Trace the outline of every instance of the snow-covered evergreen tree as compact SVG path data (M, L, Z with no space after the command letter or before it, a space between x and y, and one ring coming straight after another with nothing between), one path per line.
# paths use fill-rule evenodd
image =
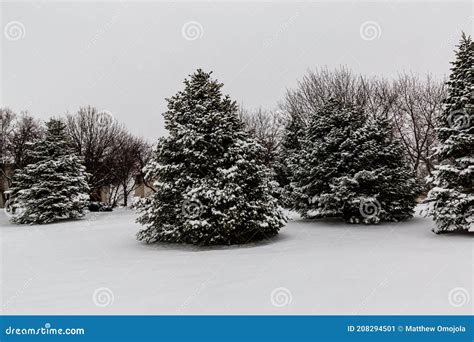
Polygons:
M473 192L474 172L474 99L473 95L474 87L474 45L471 38L463 33L447 85L448 89L448 96L444 102L445 106L444 110L437 121L437 134L439 142L432 157L440 162L432 176L428 179L434 187L430 192L426 200L429 204L428 213L434 218L436 225L434 231L438 233L446 231L474 231L474 196Z
M75 155L69 147L66 136L64 123L56 119L51 119L46 124L47 130L44 138L30 145L28 152L30 163L15 173L9 201L13 221L18 223L39 224L49 223L64 218L75 218L83 216L89 197L89 188L87 182L85 168L81 163L79 157Z
M414 176L406 163L402 146L391 134L391 127L388 120L370 119L358 108L332 99L319 111L311 115L303 145L293 172L294 196L293 208L306 217L341 217L349 223L377 223L381 221L399 221L412 216L418 189Z
M292 165L296 162L295 159L298 155L301 149L301 145L300 141L304 136L305 123L301 115L292 114L290 117L284 129L282 140L274 166L275 178L278 184L278 189L279 201L283 207L287 208L291 207L293 192L291 184L292 174Z
M284 223L284 218L269 190L269 171L261 164L263 148L245 133L242 123L238 117L236 103L221 93L222 84L211 78L211 74L198 70L184 81L186 87L168 100L168 111L164 113L165 123L169 136L159 140L150 163L145 168L147 181L153 182L156 191L152 196L138 203L137 208L141 215L137 221L147 227L138 233L137 238L148 243L157 241L190 243L199 245L228 244L240 244L273 236L277 233Z

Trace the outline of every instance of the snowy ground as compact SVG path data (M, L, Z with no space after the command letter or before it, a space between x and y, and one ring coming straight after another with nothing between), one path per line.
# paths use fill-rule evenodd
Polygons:
M139 227L134 221L135 215L132 210L120 209L112 213L89 214L86 219L41 226L18 226L10 224L2 210L0 215L1 261L1 306L3 314L473 314L473 234L435 235L431 231L431 220L418 217L406 223L376 226L346 225L336 221L312 222L297 219L289 222L277 238L267 242L243 247L199 248L175 245L144 245L133 238Z

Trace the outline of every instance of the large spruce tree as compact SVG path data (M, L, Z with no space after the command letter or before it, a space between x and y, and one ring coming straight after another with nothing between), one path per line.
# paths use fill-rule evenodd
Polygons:
M283 225L284 218L270 192L269 185L269 171L261 164L263 149L244 132L242 123L238 117L236 103L221 93L222 84L211 78L211 74L199 69L185 81L184 89L168 100L168 111L164 113L165 125L170 135L159 140L150 163L145 169L147 181L154 182L156 191L151 197L138 203L137 208L141 215L137 220L146 227L137 234L138 239L149 243L157 241L190 243L199 245L230 244L240 244L274 236Z
M371 224L383 221L399 221L412 216L418 189L416 181L405 160L402 145L393 137L388 120L368 118L359 108L331 99L321 110L311 114L304 142L293 171L294 198L293 207L305 217L342 217L346 222Z
M444 110L437 120L437 136L439 141L432 158L440 162L429 181L435 186L428 195L427 201L429 205L428 212L434 218L436 225L434 231L438 233L448 231L474 231L474 196L473 192L474 172L474 99L473 95L474 87L474 45L471 38L463 33L456 55L448 82L448 95L445 101L445 106Z
M66 136L64 123L56 119L51 119L46 124L47 130L44 138L30 145L28 155L30 163L15 173L9 201L13 221L18 223L39 224L49 223L61 219L82 217L89 198L89 188L87 184L85 168L81 163L79 157L74 154L70 148Z

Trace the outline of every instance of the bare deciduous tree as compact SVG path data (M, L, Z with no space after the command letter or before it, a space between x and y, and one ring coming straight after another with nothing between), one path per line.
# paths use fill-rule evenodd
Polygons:
M13 132L14 128L14 123L16 115L13 111L8 108L0 108L0 156L2 165L6 163L10 156L8 152L11 136Z
M67 130L74 150L83 158L87 171L90 175L89 184L92 190L91 196L93 200L97 201L101 200L101 191L108 190L108 203L115 207L122 200L124 205L128 206L128 197L137 185L136 181L141 175L143 164L147 162L150 149L148 145L143 139L134 137L120 124L107 113L98 112L96 108L90 106L82 108L75 114L67 114Z
M136 188L142 180L142 174L143 164L146 163L149 158L149 146L143 139L135 137L128 133L120 137L120 153L116 154L116 158L114 159L112 164L115 180L110 188L111 194L111 205L116 206L121 199L124 206L128 206L128 199L130 195Z
M0 187L1 203L5 203L6 199L5 191L10 188L13 175L16 169L21 168L27 164L27 152L29 144L40 137L42 133L41 124L26 112L22 112L19 116L8 108L0 108Z
M428 74L424 80L413 74L401 74L397 80L393 82L393 93L397 95L392 107L392 121L399 137L404 145L407 154L411 162L413 169L420 178L430 174L433 168L433 161L429 158L436 139L434 128L434 122L437 115L442 109L442 101L446 95L444 83L436 81Z
M15 168L21 168L28 164L28 146L34 141L40 138L43 133L43 129L39 121L31 116L27 112L23 112L17 118L14 129L11 136L9 149Z
M418 75L402 74L394 81L381 78L369 78L355 75L348 68L342 67L333 71L328 70L327 68L309 72L298 84L296 89L288 90L281 108L291 116L300 116L304 122L307 114L318 110L331 98L346 103L361 106L367 114L373 117L389 118L393 123L394 129L393 134L401 139L414 171L420 179L431 173L433 166L428 156L435 141L434 128L434 120L442 105L442 100L445 96L444 82L436 80L429 75L422 79Z
M282 105L282 109L293 115L304 115L318 110L323 107L328 100L335 99L343 103L350 103L354 105L366 106L369 99L373 83L368 79L354 74L346 67L341 67L333 71L326 68L322 68L315 71L309 70L303 78L298 84L296 88L287 91L285 101Z
M42 133L41 123L26 112L22 112L19 116L9 109L4 108L0 110L0 148L2 169L1 170L2 174L8 181L10 184L11 176L5 171L7 166L13 170L24 167L27 163L27 152L29 144L40 137Z
M11 183L11 173L9 169L9 163L10 157L9 148L10 140L14 127L14 121L16 116L10 109L6 108L0 108L0 197L0 203L2 207L6 200L5 192L9 187Z
M262 110L261 108L253 112L246 110L241 107L239 111L239 115L247 130L265 150L265 154L263 162L268 166L272 166L277 156L279 146L281 141L281 137L285 123L285 118L283 113L279 110L269 111Z
M100 192L102 188L108 186L114 182L116 177L112 167L116 154L120 153L120 136L125 134L125 128L111 117L104 116L93 107L88 106L79 109L77 113L73 115L69 113L66 117L68 135L73 148L78 155L82 156L87 171L90 175L89 180L89 184L92 191L91 196L93 200L100 200Z

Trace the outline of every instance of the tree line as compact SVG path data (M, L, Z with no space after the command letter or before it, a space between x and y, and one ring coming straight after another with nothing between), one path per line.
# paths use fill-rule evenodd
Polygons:
M430 156L432 149L436 142L435 125L434 120L441 112L446 92L445 81L434 79L430 74L423 77L412 74L400 74L398 78L392 81L375 77L370 78L354 74L346 66L333 70L325 68L308 72L295 89L289 89L284 100L276 110L248 110L243 105L239 105L239 115L247 130L264 148L263 162L277 173L277 180L285 186L288 182L281 168L281 156L285 156L284 142L292 129L302 129L307 125L310 113L320 110L329 100L337 100L343 103L356 105L364 109L370 116L388 118L392 124L392 133L400 139L411 166L421 183L427 188L424 178L432 174L434 161ZM127 206L130 195L137 185L137 181L144 182L144 176L141 171L150 157L151 144L141 138L133 136L124 126L116 121L107 113L101 113L95 107L88 106L79 109L78 113L65 115L68 138L76 153L83 158L87 171L91 176L89 180L92 200L100 201L100 192L107 188L109 204L113 206L120 204ZM44 125L27 112L17 114L7 108L0 108L0 143L2 175L11 186L12 173L7 171L6 167L12 167L13 171L26 166L26 151L28 144L41 137L44 132ZM151 188L152 184L144 184Z
M193 243L200 245L245 243L274 236L284 224L285 218L277 203L312 218L338 217L350 223L375 224L381 222L397 222L411 218L420 195L428 189L426 213L435 219L435 232L456 231L472 231L474 196L472 192L474 151L474 100L472 94L474 75L474 46L470 37L463 33L448 81L440 83L432 78L403 74L393 81L356 75L343 67L333 71L326 69L308 72L295 89L289 89L278 111L247 111L220 90L224 85L211 77L211 73L199 69L184 80L184 89L166 100L168 107L164 115L168 136L159 138L153 149L144 141L133 136L107 113L88 107L62 120L49 119L46 131L25 113L17 117L8 110L2 112L2 151L6 158L23 166L14 173L12 192L17 209L26 209L13 219L20 223L43 223L62 218L82 217L85 194L94 200L101 188L111 186L111 198L122 198L124 205L138 179L154 189L153 194L136 202L138 221L145 227L137 234L138 240ZM53 188L61 194L56 199ZM63 181L69 192L60 186Z
M142 170L150 158L151 146L145 139L135 136L107 112L100 112L96 108L90 106L79 109L77 113L67 114L61 119L65 124L66 139L73 152L80 157L89 176L88 180L91 201L101 201L101 192L105 191L107 204L114 207L118 205L127 206L130 195L144 177ZM7 108L0 108L0 127L1 131L0 142L1 174L10 188L15 172L23 168L30 162L28 150L35 141L43 139L47 130L44 124L25 111L18 114Z
M266 155L265 162L269 165L274 165L277 161L285 140L285 135L292 134L291 130L302 129L308 125L308 121L311 114L320 110L331 100L360 107L372 118L388 118L392 124L392 134L400 139L405 153L413 170L420 182L424 183L425 177L432 174L435 161L430 156L432 149L436 143L435 118L443 111L443 102L447 94L445 81L436 79L431 75L420 76L415 74L401 73L396 79L392 80L376 77L369 77L354 74L351 70L343 66L334 70L330 70L326 68L310 71L298 83L296 88L287 90L285 98L276 110L267 110L259 109L255 110L241 109L241 115L249 132L266 148Z

